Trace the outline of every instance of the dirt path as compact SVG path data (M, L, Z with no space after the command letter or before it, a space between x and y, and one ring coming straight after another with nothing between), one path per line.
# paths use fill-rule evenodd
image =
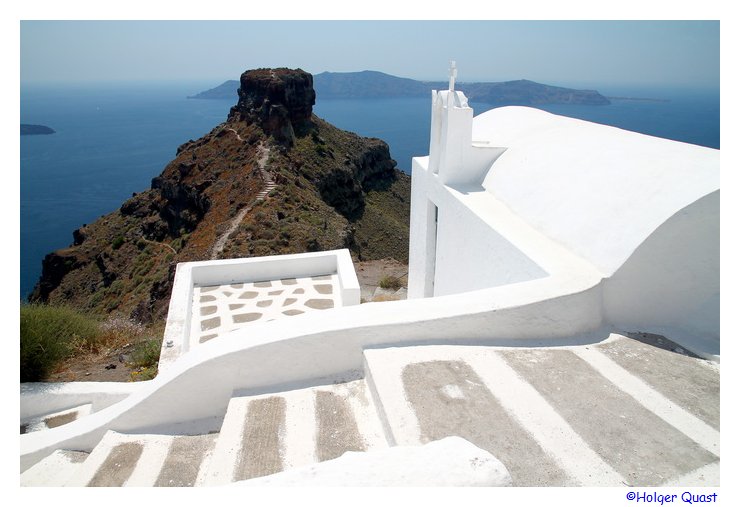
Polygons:
M164 247L169 249L173 254L177 255L177 251L170 245L165 243L159 242L158 242L144 238L142 238L145 242Z
M258 157L257 161L259 170L264 183L262 189L257 195L251 204L244 207L232 220L228 228L215 242L211 250L210 260L217 259L222 252L229 238L236 230L245 217L253 208L256 203L261 202L267 198L272 190L277 187L272 175L266 168L270 153L270 149L264 143L260 143L257 147ZM245 142L234 129L229 128L228 130L234 133L239 141Z
M70 382L74 381L99 382L127 382L131 380L131 375L136 369L127 362L127 356L133 350L131 346L126 346L99 354L91 354L81 357L72 357L65 361L47 378L45 382Z
M407 287L408 266L391 258L378 260L355 262L354 266L361 289L361 295L363 302L370 302L375 300L375 293L380 284L381 279L385 277L394 277L399 279L403 287ZM391 296L386 294L380 300L405 299L405 296Z

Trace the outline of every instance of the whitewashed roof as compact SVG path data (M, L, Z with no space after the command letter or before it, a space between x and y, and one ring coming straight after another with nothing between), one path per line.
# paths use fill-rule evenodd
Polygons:
M502 107L480 114L473 121L473 141L488 141L490 146L506 147L506 151L494 162L482 181L483 187L533 226L591 262L607 275L613 273L654 230L674 214L702 197L719 189L719 150L644 135L612 127L556 115L529 107Z

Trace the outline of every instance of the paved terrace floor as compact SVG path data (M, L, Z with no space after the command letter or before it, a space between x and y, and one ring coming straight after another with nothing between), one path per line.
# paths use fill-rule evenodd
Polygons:
M305 313L310 311L334 308L342 305L337 274L326 275L211 286L196 286L193 293L191 331L191 346L195 346L224 334L256 322L264 322Z
M656 335L635 334L628 337L614 334L602 342L587 345L523 347L430 346L367 350L365 356L397 445L416 445L457 434L493 454L507 466L516 486L602 486L719 485L719 458L720 394L719 365L691 356L676 344Z

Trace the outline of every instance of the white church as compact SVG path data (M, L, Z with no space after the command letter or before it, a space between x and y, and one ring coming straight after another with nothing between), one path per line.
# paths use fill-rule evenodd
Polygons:
M360 304L360 288L348 250L178 264L156 379L135 383L21 384L20 484L24 486L609 486L719 486L720 266L719 151L556 115L528 107L500 107L475 117L463 92L456 90L454 64L448 90L433 92L429 156L413 158L408 300Z

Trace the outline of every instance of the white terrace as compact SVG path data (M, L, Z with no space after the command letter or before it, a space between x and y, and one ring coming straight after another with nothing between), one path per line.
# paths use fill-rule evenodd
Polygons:
M160 372L181 355L208 341L251 324L264 323L313 311L360 304L360 288L348 250L334 251L243 259L231 259L179 264L175 278L160 362Z
M427 485L604 486L719 485L719 152L519 107L498 108L474 118L463 93L454 90L454 74L448 90L433 94L430 156L413 159L409 300L360 305L357 280L347 251L180 264L175 278L158 377L136 384L86 383L21 385L21 423L33 432L21 435L21 484L98 486L279 485Z

